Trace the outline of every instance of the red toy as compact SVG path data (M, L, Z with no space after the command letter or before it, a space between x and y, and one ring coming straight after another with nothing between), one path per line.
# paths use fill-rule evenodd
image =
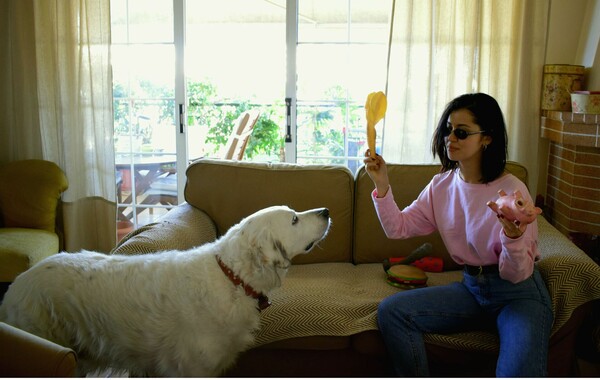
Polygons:
M443 272L443 258L428 256L432 251L432 245L429 243L425 243L413 251L410 255L403 257L394 257L383 259L383 266L384 270L387 273L390 268L395 265L410 265L421 269L427 272Z
M411 262L408 264L404 264L407 257L394 257L382 260L385 272L391 267L397 265L410 265L421 269L427 272L443 272L443 259L438 257L427 256Z
M425 243L405 257L396 257L388 258L383 260L383 268L387 275L387 281L390 285L406 289L412 289L426 286L428 278L425 272L443 272L443 260L437 257L425 256L431 253L433 246L429 243Z

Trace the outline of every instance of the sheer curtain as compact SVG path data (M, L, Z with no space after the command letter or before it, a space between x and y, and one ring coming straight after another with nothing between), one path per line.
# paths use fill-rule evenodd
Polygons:
M456 96L470 92L485 92L495 97L504 112L509 138L509 159L522 163L528 167L530 189L534 197L538 180L537 153L538 149L540 96L545 50L549 0L441 0L437 1L407 0L394 0L393 20L391 30L387 95L388 104L383 135L383 154L388 162L417 163L434 163L430 150L431 138L439 117L448 102Z
M64 170L69 181L69 188L63 195L63 216L65 251L88 249L108 252L115 244L116 189L115 184L113 140L112 89L110 61L110 0L2 0L0 7L0 54L2 58L0 74L3 84L0 88L0 109L2 113L0 135L0 162L37 157L55 162Z

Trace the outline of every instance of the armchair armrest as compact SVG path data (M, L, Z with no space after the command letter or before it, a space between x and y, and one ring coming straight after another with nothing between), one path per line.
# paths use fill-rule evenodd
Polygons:
M0 357L0 372L3 377L75 377L77 360L75 352L71 349L59 345L4 323L0 322Z
M555 320L552 331L553 334L561 328L569 319L576 308L586 303L600 298L600 267L580 249L542 217L538 217L539 239L539 249L543 258L537 264L543 277L551 297Z
M155 222L143 226L131 232L123 238L111 252L111 254L140 254L156 252L167 250L186 250L215 240L217 236L215 224L205 212L187 203L183 203L171 210Z

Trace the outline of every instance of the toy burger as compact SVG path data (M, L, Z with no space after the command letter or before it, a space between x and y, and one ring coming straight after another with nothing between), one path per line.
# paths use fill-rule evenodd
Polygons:
M426 286L427 280L428 278L425 272L421 269L412 265L405 265L402 264L398 265L393 265L386 270L387 277L387 281L390 285L401 288L408 289L412 289Z

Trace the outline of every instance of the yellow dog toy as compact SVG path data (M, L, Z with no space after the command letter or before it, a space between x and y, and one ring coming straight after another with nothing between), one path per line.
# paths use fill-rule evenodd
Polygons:
M365 106L367 125L367 140L371 158L375 158L376 152L376 133L375 126L385 115L387 108L387 100L386 95L380 91L371 93L368 95Z

